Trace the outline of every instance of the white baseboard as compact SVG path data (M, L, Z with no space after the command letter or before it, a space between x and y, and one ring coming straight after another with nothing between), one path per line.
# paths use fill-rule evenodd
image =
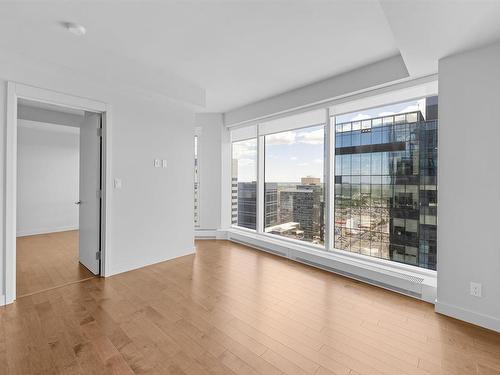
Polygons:
M195 233L194 235L195 239L227 239L227 231L223 230L213 229L203 229L197 228L195 229Z
M500 319L492 316L479 313L466 309L462 308L458 306L449 304L436 300L435 305L435 311L441 314L449 316L460 320L492 330L500 333Z
M60 227L44 228L32 229L22 230L18 230L16 233L16 237L27 236L43 234L60 232L73 230L77 230L79 229L78 225L74 226L66 226Z
M115 268L110 269L106 270L109 271L103 277L109 277L123 273L154 265L160 263L172 260L178 258L194 254L196 253L196 249L194 246L185 251L181 251L172 256L164 257L156 258L158 259L143 260L134 264L120 265Z

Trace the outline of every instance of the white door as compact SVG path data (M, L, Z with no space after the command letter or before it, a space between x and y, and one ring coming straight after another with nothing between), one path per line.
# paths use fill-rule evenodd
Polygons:
M101 204L100 191L100 183L101 137L100 133L101 123L101 115L96 113L86 112L84 120L80 128L80 167L79 190L79 261L94 274L99 274L100 262L97 255L100 249L100 208Z

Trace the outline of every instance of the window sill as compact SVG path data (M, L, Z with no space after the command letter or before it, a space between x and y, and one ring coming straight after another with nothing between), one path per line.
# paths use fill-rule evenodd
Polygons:
M248 230L233 227L227 230L227 239L232 241L241 243L252 247L332 272L353 278L423 300L431 303L435 303L436 293L437 275L436 271L423 269L413 266L353 253L349 253L341 250L326 251L323 247L291 239L281 239L274 235L258 233Z

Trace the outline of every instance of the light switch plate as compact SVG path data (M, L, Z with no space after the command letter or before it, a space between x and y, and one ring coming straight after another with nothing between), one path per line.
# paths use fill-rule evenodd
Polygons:
M155 159L154 162L154 166L155 168L159 168L160 166L160 159Z
M115 178L114 181L114 188L117 189L121 189L122 187L122 180L118 178Z
M481 297L482 295L482 283L472 282L470 284L470 294L473 296L477 297Z
M163 168L167 168L167 160L163 159L162 162L162 166Z

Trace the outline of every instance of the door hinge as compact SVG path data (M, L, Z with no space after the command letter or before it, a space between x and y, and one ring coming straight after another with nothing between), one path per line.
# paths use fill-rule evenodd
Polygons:
M102 137L102 128L98 128L97 131L97 135L98 137Z
M102 252L98 251L96 253L96 260L100 260L101 258L101 253Z

